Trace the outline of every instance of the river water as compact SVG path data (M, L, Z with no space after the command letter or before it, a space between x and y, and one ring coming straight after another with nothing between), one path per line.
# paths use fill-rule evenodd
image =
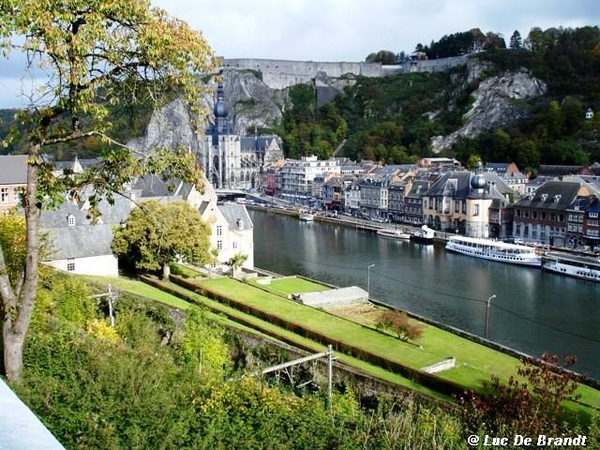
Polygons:
M295 218L252 209L250 213L254 226L254 260L257 267L287 275L298 274L339 286L369 286L371 298L481 336L485 334L486 301L491 297L488 322L488 336L491 340L534 356L539 356L546 351L560 356L575 355L578 359L575 370L600 380L600 284L544 272L539 269L481 260L448 252L441 246L427 246L380 237L374 233L340 225L301 222Z

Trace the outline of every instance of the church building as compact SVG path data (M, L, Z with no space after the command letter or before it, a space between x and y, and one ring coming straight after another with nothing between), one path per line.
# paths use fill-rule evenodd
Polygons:
M214 124L207 129L205 140L200 143L200 153L197 158L205 171L207 178L215 189L244 189L259 188L261 183L262 171L265 165L283 158L279 137L258 135L242 136L234 132L233 126L229 117L229 107L225 101L223 85L219 85L217 91L217 97L214 108Z

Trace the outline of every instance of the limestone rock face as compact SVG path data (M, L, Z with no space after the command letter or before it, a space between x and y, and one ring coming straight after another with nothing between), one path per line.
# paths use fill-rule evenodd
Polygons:
M198 149L198 137L191 128L189 117L186 106L181 99L177 99L158 110L153 114L149 123L144 137L130 141L127 145L132 150L144 153L157 148L175 148L182 146L196 152Z
M208 111L203 129L196 134L191 127L187 108L181 99L175 100L153 114L148 126L144 137L132 140L128 143L128 147L135 151L146 152L160 147L173 148L183 146L197 153L199 146L199 140L203 139L206 130L214 121L213 111L216 98L215 94L219 82L223 84L225 100L229 107L229 119L233 125L234 133L243 135L252 133L255 126L260 127L273 127L281 121L283 108L285 107L287 96L284 91L272 90L265 84L251 71L224 70L218 81L213 77L209 83L209 88L202 100Z
M542 96L547 90L546 83L523 71L521 72L508 72L502 75L488 78L481 82L473 95L475 100L471 108L464 116L465 125L461 128L448 136L438 136L432 139L432 148L435 153L450 147L461 137L473 138L483 131L503 126L515 121L521 120L527 116L527 109L519 107L520 101Z
M253 127L272 127L280 123L282 116L282 111L285 107L288 98L284 91L272 90L261 80L256 72L245 70L224 70L221 76L224 92L225 100L229 107L229 118L232 122L235 133L243 135L252 133ZM208 95L207 100L211 113L214 105L215 98ZM213 79L210 84L216 93L217 81ZM207 120L212 124L214 117L210 113Z

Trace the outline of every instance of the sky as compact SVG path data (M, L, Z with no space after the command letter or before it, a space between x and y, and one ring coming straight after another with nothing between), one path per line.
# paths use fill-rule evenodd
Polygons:
M260 58L311 61L364 61L368 54L382 50L411 53L418 44L428 45L446 35L478 28L484 33L493 32L503 35L507 43L516 29L524 40L531 29L537 26L543 30L553 27L573 28L600 25L600 1L595 0L341 0L203 0L198 2L187 0L151 0L152 4L185 21L194 29L202 32L216 55L228 58ZM24 105L18 94L22 88L30 87L31 81L23 75L23 59L14 58L8 61L0 58L0 108L20 107Z

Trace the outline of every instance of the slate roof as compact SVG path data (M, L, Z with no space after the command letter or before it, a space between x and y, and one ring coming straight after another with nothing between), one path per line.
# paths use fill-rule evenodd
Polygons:
M409 197L414 197L419 198L427 191L429 184L427 181L421 180L415 180L409 193L404 196Z
M465 199L477 192L471 186L471 180L474 175L468 171L454 171L445 174L438 178L423 195L431 197L451 197L459 199ZM485 172L481 174L486 182L486 186L485 195L489 198L505 199L505 195L514 193L511 189L496 172Z
M229 225L230 230L235 230L240 229L240 224L243 230L253 230L253 224L245 206L234 202L227 202L222 204L218 204L219 209L227 221Z
M28 155L4 155L0 157L0 185L24 185L27 181L27 163Z
M569 208L569 207L577 196L580 188L580 183L575 183L551 180L547 181L538 188L534 194L527 196L516 203L517 207L550 209L554 210L563 211Z
M467 198L470 193L470 186L471 172L465 171L458 172L454 171L443 175L434 182L429 189L425 191L422 195L430 197L442 197Z
M265 149L270 146L273 140L277 140L276 136L240 136L240 141L241 151L249 151L261 149Z
M58 210L50 211L46 210L42 211L40 219L41 228L48 231L51 244L51 254L49 259L65 259L107 255L112 254L111 245L113 237L112 228L126 220L132 207L130 200L117 195L114 205L109 205L107 201L102 201L99 206L102 215L98 224L92 225L87 217L87 210L81 209L71 201L65 201ZM71 214L76 222L74 226L68 226L68 218Z

